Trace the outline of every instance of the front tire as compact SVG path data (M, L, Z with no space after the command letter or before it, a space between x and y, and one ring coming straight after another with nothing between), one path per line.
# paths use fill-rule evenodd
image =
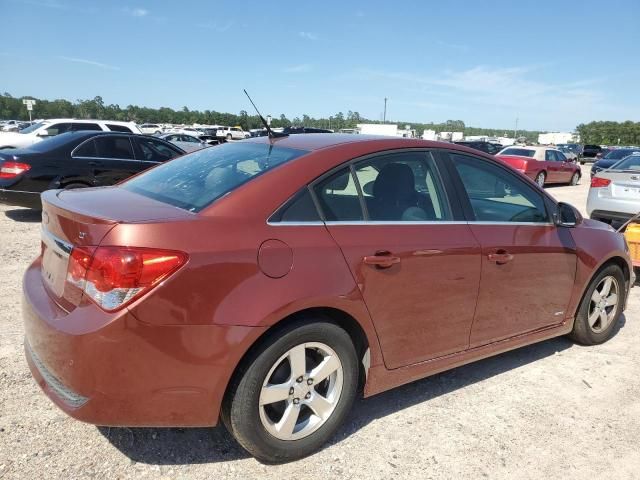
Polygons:
M545 172L539 172L535 178L535 182L542 188L544 187L546 176Z
M579 183L580 177L580 176L576 171L571 178L570 183L571 186L575 186Z
M615 264L611 264L601 270L592 280L582 300L576 316L573 329L569 336L575 342L585 345L594 345L603 343L611 337L622 313L626 298L625 280L622 269Z
M226 137L227 141L228 141L232 140L232 136L231 134L227 134Z
M316 322L299 322L273 336L245 364L230 387L223 406L222 418L226 427L246 450L260 460L270 463L286 462L307 456L317 450L330 439L348 415L356 395L358 383L358 363L355 348L347 332L335 324L323 320Z

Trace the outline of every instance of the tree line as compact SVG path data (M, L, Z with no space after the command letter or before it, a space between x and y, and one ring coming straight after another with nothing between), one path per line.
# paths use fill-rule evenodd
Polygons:
M79 99L74 102L64 99L49 100L32 97L14 97L6 92L0 96L0 119L12 119L27 120L29 116L25 106L21 101L25 98L33 98L36 102L31 113L34 119L60 118L105 119L146 123L197 124L240 126L245 130L263 127L258 116L249 114L245 109L236 114L220 112L213 110L191 110L185 106L179 111L168 107L152 108L130 105L123 107L117 104L106 104L100 95L90 99ZM383 123L379 121L364 118L356 111L347 111L347 113L339 112L329 117L317 118L306 115L290 119L283 114L273 117L271 125L275 127L302 126L334 129L355 128L358 123ZM449 120L439 123L421 123L402 121L386 122L396 123L402 128L409 124L420 136L425 129L438 132L449 131L461 131L466 135L513 136L514 132L510 129L494 128L481 128L466 126L463 120ZM518 130L518 137L526 137L529 142L536 142L539 131Z
M580 135L581 141L586 144L609 145L640 145L640 122L624 121L626 122L600 121L595 121L587 124L581 124L577 126L576 130Z

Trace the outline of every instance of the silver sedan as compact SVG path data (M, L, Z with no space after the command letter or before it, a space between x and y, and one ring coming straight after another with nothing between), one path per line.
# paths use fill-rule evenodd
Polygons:
M592 178L587 201L587 211L590 218L606 222L615 226L626 221L640 211L640 155L631 155L621 160L608 169L600 171Z
M187 152L191 152L205 148L211 146L205 142L195 137L190 135L179 133L167 133L159 135L159 138L161 138L172 143Z

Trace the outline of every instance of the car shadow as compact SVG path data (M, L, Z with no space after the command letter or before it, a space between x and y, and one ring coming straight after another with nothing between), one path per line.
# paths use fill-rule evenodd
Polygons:
M20 208L22 209L17 209L9 210L5 211L5 216L12 220L20 222L31 223L36 223L41 222L42 210L26 209Z
M327 445L337 444L373 421L501 374L553 355L576 345L565 337L560 337L514 350L428 377L366 399L358 399L347 422ZM175 465L226 462L250 457L248 453L239 446L223 426L212 428L143 428L97 427L102 435L133 462L158 465ZM626 320L623 314L614 332L614 336L624 327Z

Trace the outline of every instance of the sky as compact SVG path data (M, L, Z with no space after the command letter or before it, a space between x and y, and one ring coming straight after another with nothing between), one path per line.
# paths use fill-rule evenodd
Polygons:
M577 124L595 120L640 121L640 0L506 1L500 0L416 1L289 1L103 0L0 0L0 22L3 40L0 44L0 92L44 98L86 99L100 95L107 104L216 110L234 113L252 109L241 90L246 87L264 114L319 117L352 110L369 119L381 119L387 97L387 120L422 123L461 119L469 126L513 129L517 118L519 128L570 132Z

